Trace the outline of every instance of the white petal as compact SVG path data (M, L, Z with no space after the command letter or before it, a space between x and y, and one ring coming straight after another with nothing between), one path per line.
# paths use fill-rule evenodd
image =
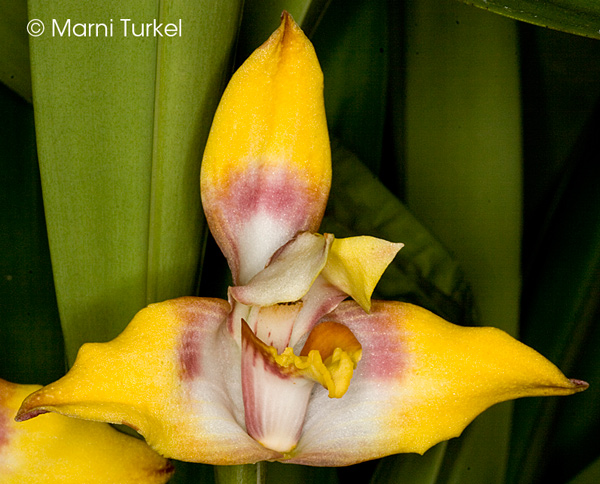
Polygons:
M306 294L326 263L333 236L329 234L324 235L303 232L283 246L273 257L266 268L254 276L247 285L231 287L230 293L236 300L248 305L265 306L286 302L292 302L300 299Z

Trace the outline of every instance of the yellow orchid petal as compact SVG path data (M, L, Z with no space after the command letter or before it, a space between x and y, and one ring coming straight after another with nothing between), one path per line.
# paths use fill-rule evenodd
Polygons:
M567 379L555 366L538 353L498 329L462 327L447 322L424 309L405 303L374 301L370 314L365 313L356 303L349 301L342 304L326 319L347 325L363 348L363 357L358 365L347 393L340 399L330 399L325 389L315 388L306 415L302 436L293 452L289 454L290 462L324 466L347 465L396 453L411 452L422 453L438 442L458 436L475 417L489 407L502 401L529 396L569 395L588 388L585 382Z
M228 260L236 284L245 284L257 273L262 270L273 253L300 231L316 231L323 215L331 181L330 148L324 106L322 73L312 45L288 13L284 13L280 26L264 44L252 54L231 79L217 109L203 157L201 175L201 189L203 205L211 231Z
M243 425L244 419L239 370L240 366L239 347L224 329L229 307L223 300L187 297L151 305L139 312L122 334L109 343L87 344L81 348L75 363L66 376L34 393L23 402L18 418L27 419L47 410L70 416L131 426L144 436L149 445L163 455L180 460L218 464L237 464L275 458L279 454L267 450L247 435Z
M359 236L334 240L330 250L327 262L322 274L327 280L353 298L368 313L371 304L370 299L374 289L386 268L394 258L403 245L368 236Z
M43 415L32 421L18 423L13 419L24 397L42 387L38 385L19 385L0 379L0 476L3 484L82 484L132 484L137 483L162 484L168 481L174 470L172 465L140 440L124 434L105 424L80 420L54 414Z

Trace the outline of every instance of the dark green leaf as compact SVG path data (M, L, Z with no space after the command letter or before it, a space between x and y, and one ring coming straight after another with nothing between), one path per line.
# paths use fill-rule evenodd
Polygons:
M343 145L355 153L375 174L379 174L381 159L387 95L388 61L388 0L363 0L358 2L334 2L330 5L312 39L324 73L325 81L324 95L329 129L332 136L340 139Z
M63 375L65 367L63 344L53 283L37 161L32 107L4 86L0 85L0 162L2 174L0 178L0 249L0 298L2 309L0 320L0 378L20 383L46 384Z
M330 199L321 231L334 233L339 237L355 235L370 235L405 244L381 280L376 290L376 296L383 299L403 299L422 305L455 322L470 321L470 291L458 266L443 247L415 218L393 194L387 190L353 154L338 145L334 145L333 156L334 175Z
M15 91L27 101L31 102L32 98L29 58L28 36L26 27L27 23L27 0L4 0L0 5L0 44L2 48L2 54L0 58L0 81Z
M600 193L597 188L597 181L600 176L597 154L600 148L597 133L600 122L600 109L596 109L595 116L590 120L586 134L581 140L563 176L564 184L557 192L556 208L531 270L524 295L523 320L523 340L533 346L566 371L571 369L577 356L589 343L590 329L596 322L600 309L598 294L600 282ZM515 448L512 456L515 469L519 469L515 482L528 483L534 480L544 465L551 433L557 417L558 403L553 400L548 402L530 401L519 403L515 417ZM565 426L572 419L584 418L585 422L577 424L583 437L591 429L590 424L598 423L598 409L591 414L569 416ZM578 377L583 379L596 373L591 369ZM585 446L575 453L583 455L590 450ZM576 398L588 401L585 393ZM550 460L546 463L551 467L555 464Z
M446 451L447 442L443 442L427 451L424 455L410 454L399 456L392 456L382 459L370 484L393 484L400 483L423 484L437 484Z
M568 484L597 484L600 480L600 458L598 458L579 474L575 478L571 480Z
M268 463L266 466L266 484L278 484L282 483L289 484L337 484L338 480L335 468L323 468L281 463Z
M461 0L470 5L473 5L498 14L539 26L594 38L600 38L600 4L595 0L556 0L550 1L528 0Z

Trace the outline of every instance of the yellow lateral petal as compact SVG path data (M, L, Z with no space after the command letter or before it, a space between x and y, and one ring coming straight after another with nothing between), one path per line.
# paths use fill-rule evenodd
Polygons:
M170 463L148 447L143 441L119 432L107 424L86 421L55 414L42 415L31 421L18 423L12 420L23 399L42 386L36 385L19 385L0 380L0 475L3 484L82 484L135 484L140 482L161 484L168 481L174 469Z
M360 236L334 240L330 251L328 260L322 274L328 281L351 296L368 313L371 304L370 299L374 289L385 270L403 245L368 236Z
M496 328L464 327L451 324L422 308L405 303L374 301L370 315L355 303L347 300L326 318L346 325L363 346L362 357L347 393L341 399L329 399L326 391L316 388L308 408L302 437L293 453L291 462L310 465L329 466L347 465L396 453L422 453L438 442L458 436L477 415L496 403L521 397L568 395L585 390L587 383L568 379L554 365L538 353Z
M214 119L203 157L201 176L202 201L211 231L228 260L236 284L244 284L265 265L271 255L299 231L317 231L323 214L331 182L330 148L323 99L323 77L313 46L289 14L284 13L280 27L273 34L236 72L224 93Z
M151 305L139 312L121 335L109 343L85 344L80 350L74 365L65 377L43 388L26 399L19 411L19 418L30 418L40 411L50 411L86 419L129 425L145 437L149 445L163 455L180 460L217 464L239 464L274 458L277 454L266 450L249 437L239 422L243 422L241 389L239 385L240 348L223 328L230 307L226 301L216 299L185 297Z

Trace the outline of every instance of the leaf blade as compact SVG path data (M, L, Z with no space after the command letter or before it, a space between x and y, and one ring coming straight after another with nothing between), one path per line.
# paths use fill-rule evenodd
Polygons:
M0 81L16 92L28 102L32 102L31 77L29 63L29 50L26 26L27 22L27 3L22 0L7 0L0 4L0 43L3 47L3 52L0 58Z
M600 38L600 7L598 3L592 0L555 0L551 2L541 2L534 0L460 0L466 3L517 20L527 22L535 25L593 38Z

